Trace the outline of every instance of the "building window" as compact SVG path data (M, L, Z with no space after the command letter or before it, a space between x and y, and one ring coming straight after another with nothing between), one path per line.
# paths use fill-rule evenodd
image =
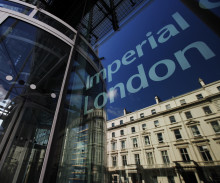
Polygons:
M166 107L167 111L169 109L171 109L171 105L169 104L167 104Z
M144 137L145 145L150 145L150 141L149 136L146 136Z
M185 115L187 119L193 118L192 117L192 115L190 111L186 111L188 112L185 112Z
M112 132L112 137L115 137L115 132Z
M152 152L148 152L146 153L147 159L147 164L149 165L153 165L154 164L153 153Z
M135 154L135 164L140 165L140 161L139 154Z
M115 125L115 123L112 123L112 127L116 126Z
M168 183L175 183L174 176L169 176L167 177L168 179Z
M123 166L126 166L127 164L127 160L126 155L123 155L122 158L122 162Z
M140 116L140 118L144 118L144 113L141 113Z
M137 138L133 138L133 147L138 147Z
M170 162L167 151L165 150L166 151L161 151L162 157L164 164L169 164Z
M200 146L198 147L200 152L202 156L204 161L212 161L212 158L208 149L207 146Z
M209 106L205 106L204 108L203 106L204 113L207 114L211 114L212 112Z
M125 149L125 141L123 141L125 140L121 141L121 149Z
M151 112L152 114L156 114L156 110L154 109L152 109Z
M162 133L158 133L157 135L159 144L160 143L163 143L163 137Z
M193 136L197 137L195 136L200 136L200 133L198 128L195 124L195 126L191 126L191 128L193 135Z
M190 157L189 156L186 148L181 148L180 151L181 156L183 161L186 162L190 161Z
M113 183L118 183L118 177L117 176L113 176Z
M124 130L120 130L120 134L121 136L124 135Z
M203 99L203 95L201 94L200 94L196 95L196 96L198 100Z
M115 167L117 166L117 157L116 156L112 156L112 166Z
M211 124L213 129L215 132L216 133L220 133L220 126L218 122L219 121L214 121L209 123Z
M153 176L152 179L152 183L158 183L157 176Z
M116 142L113 142L112 145L112 151L116 150Z
M180 104L182 105L186 104L186 103L185 99L181 99L183 100L180 100Z
M156 120L155 119L154 124L155 127L159 127L159 122L160 121Z
M176 120L174 116L170 116L169 118L171 123L175 123L176 121Z
M182 137L180 133L180 130L179 129L175 129L174 132L176 139L177 140L182 139Z
M131 132L134 133L135 133L135 127L131 127Z
M218 91L220 91L220 86L217 87Z
M124 124L123 123L123 120L120 120L120 125Z
M132 115L130 118L130 121L134 121L134 117Z
M146 130L146 124L142 124L142 130Z

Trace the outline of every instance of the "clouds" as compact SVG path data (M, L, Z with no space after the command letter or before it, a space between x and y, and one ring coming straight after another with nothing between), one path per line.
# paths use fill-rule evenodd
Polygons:
M122 116L123 114L123 109L117 107L109 106L107 108L107 117L109 118L111 116Z

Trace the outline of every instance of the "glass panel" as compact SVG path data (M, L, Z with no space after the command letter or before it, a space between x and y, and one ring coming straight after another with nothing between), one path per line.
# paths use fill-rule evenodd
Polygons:
M220 133L220 126L218 122L219 121L215 121L211 122L211 124L213 128L213 129L216 133Z
M69 183L78 182L104 182L104 168L106 163L106 159L104 155L106 152L106 144L105 140L106 136L106 115L103 108L98 109L94 107L95 100L100 106L103 102L103 98L101 96L97 101L97 97L100 93L105 91L103 82L99 82L91 88L86 89L86 82L87 78L96 73L96 72L86 59L82 55L77 52L73 55L73 63L70 70L71 71L66 91L65 99L63 102L63 108L60 112L59 121L57 122L56 131L53 138L52 147L49 157L49 162L46 170L46 174L45 182Z
M35 14L34 18L47 24L61 32L68 37L73 40L73 39L75 35L75 33L70 29L58 21L51 17L39 11Z
M85 52L92 60L99 69L102 69L102 65L100 63L99 59L92 49L88 44L88 43L84 41L85 40L79 37L78 42L78 44Z
M0 0L0 7L12 10L17 12L22 13L26 15L29 15L33 9L29 7L27 7L23 5L13 2L2 0Z
M1 115L1 131L0 137L1 146L10 147L9 151L5 150L4 154L8 154L7 155L0 173L0 178L1 182L21 182L24 180L27 182L38 182L40 171L44 158L45 153L47 146L53 120L63 78L70 52L70 46L49 33L22 21L13 18L9 18L0 25L0 33L1 37L0 48L0 87L2 92L1 101L2 110L5 115ZM5 140L9 143L4 144Z

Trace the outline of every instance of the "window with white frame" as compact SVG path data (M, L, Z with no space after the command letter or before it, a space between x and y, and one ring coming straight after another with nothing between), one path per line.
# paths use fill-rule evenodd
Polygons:
M198 100L203 99L203 95L201 94L200 94L196 95L196 96Z
M116 126L115 125L115 123L112 123L112 127Z
M190 161L190 158L186 148L180 148L179 151L180 149L180 153L183 161L186 162Z
M178 140L182 139L182 137L179 129L175 129L174 132L174 133L176 140Z
M135 138L131 139L133 140L133 145L134 149L136 147L138 147L138 145L137 138Z
M116 142L112 142L112 151L116 150Z
M117 157L116 156L112 156L112 166L115 167L117 166Z
M169 104L167 104L166 107L167 111L169 109L171 109L171 105Z
M169 116L170 121L171 123L175 123L176 121L175 117L173 116Z
M125 149L125 140L122 140L121 143L121 149Z
M198 137L196 136L201 136L200 132L197 126L195 125L190 127L193 134L193 136Z
M158 142L161 143L163 143L163 137L162 133L157 133Z
M120 130L120 134L121 136L124 135L124 130Z
M135 164L140 165L140 159L139 154L134 154L135 158Z
M205 114L212 114L212 112L209 106L205 106L204 108L203 106L203 110Z
M144 136L144 139L145 145L150 145L150 140L149 136Z
M204 161L213 161L207 146L205 145L201 146L198 146L198 148Z
M151 112L152 114L156 114L156 110L154 109L152 109Z
M131 132L134 133L135 133L135 127L131 127Z
M155 127L159 127L159 122L160 121L156 120L155 119L154 124Z
M161 151L161 153L164 165L165 164L169 164L170 162L168 154L166 150L165 151Z
M115 137L115 132L112 132L112 137Z
M153 165L154 163L153 152L148 152L146 153L147 159L147 164L149 165Z
M132 115L130 118L130 121L134 121L134 117Z
M181 105L187 104L186 103L185 99L181 99L180 102Z
M122 165L125 166L127 165L127 156L126 155L122 155Z
M123 120L120 120L120 125L124 124L123 123Z
M210 123L215 133L220 133L220 126L218 121L214 121L210 122Z
M187 119L189 119L193 118L191 113L192 112L189 111L185 112L185 115Z
M140 113L140 118L144 118L144 113Z
M146 123L142 124L142 130L146 130L146 124L144 124Z

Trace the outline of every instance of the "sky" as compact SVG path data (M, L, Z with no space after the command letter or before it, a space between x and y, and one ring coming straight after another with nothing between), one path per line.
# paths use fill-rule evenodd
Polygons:
M198 81L199 77L203 79L206 84L210 83L220 79L220 39L211 29L180 1L174 0L161 1L155 0L146 7L133 18L124 26L99 47L99 56L106 58L101 62L107 71L107 77L106 82L107 84L108 96L113 98L111 102L109 97L107 104L107 115L108 121L123 115L124 108L131 112L138 110L151 105L155 104L155 96L157 96L163 101L191 91L201 87ZM219 16L219 12L220 6L219 2L212 3L207 0L200 0L213 12ZM125 90L119 90L119 86Z

